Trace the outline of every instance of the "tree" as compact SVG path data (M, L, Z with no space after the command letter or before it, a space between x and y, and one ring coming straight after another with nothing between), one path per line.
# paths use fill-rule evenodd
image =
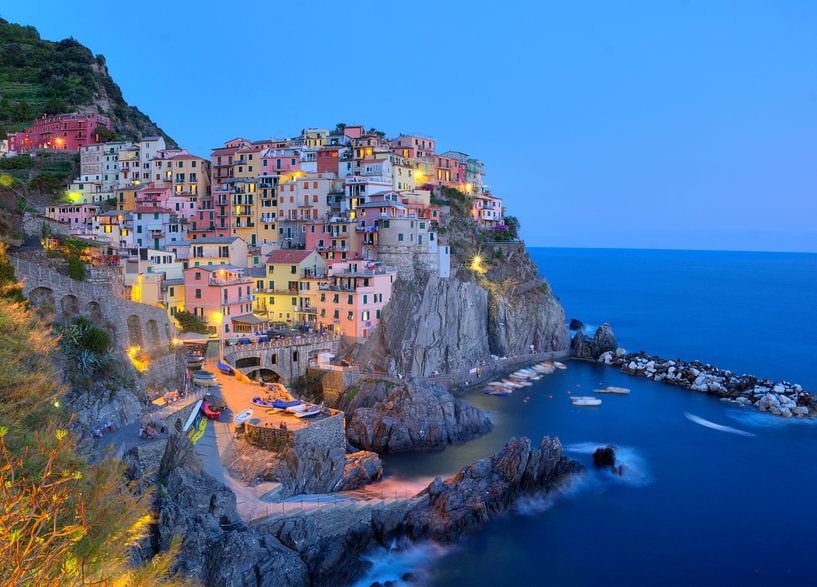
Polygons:
M347 126L345 122L340 122L338 123L337 123L334 130L334 134L343 134Z

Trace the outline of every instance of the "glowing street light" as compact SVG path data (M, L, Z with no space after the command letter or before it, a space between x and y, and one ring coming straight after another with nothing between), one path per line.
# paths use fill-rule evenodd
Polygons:
M483 259L481 255L477 254L472 258L470 265L470 269L479 274L479 275L483 275L487 272L487 268L483 264Z

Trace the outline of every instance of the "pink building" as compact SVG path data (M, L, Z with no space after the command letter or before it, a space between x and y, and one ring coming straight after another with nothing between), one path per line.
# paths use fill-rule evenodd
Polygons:
M339 334L355 341L367 338L379 323L383 308L390 300L393 283L396 277L396 272L378 269L363 269L339 272L329 277L329 283L320 286L320 292L317 303L318 324L321 329Z
M72 229L79 229L83 227L91 227L93 218L99 213L99 205L84 203L86 204L66 204L46 207L45 216L67 224Z
M168 207L168 200L171 194L171 188L163 186L157 187L152 185L138 191L135 195L135 205L138 207Z
M110 121L107 117L96 114L81 114L76 112L49 116L44 115L33 122L32 126L20 132L8 134L8 151L16 153L22 153L39 148L78 151L81 146L99 142L99 136L96 131L97 127L103 127L110 130Z
M201 318L208 326L211 332L228 337L236 331L234 323L252 314L254 297L252 276L245 274L246 269L232 265L204 265L184 270L185 310Z
M267 149L261 152L260 175L280 175L295 172L300 170L301 157L299 152L293 149Z

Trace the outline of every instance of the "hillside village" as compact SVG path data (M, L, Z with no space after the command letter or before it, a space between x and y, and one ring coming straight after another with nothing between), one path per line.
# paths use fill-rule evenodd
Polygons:
M415 267L445 279L451 272L451 253L441 221L441 208L451 192L466 197L475 226L508 239L503 220L502 200L488 191L483 162L459 151L438 152L434 138L403 134L389 140L380 132L357 125L338 124L335 129L311 128L292 138L257 140L235 138L212 150L208 159L167 144L161 136L145 137L139 142L97 142L111 122L102 115L73 113L42 117L20 132L10 134L4 144L5 157L34 157L44 152L78 150L81 174L68 185L63 199L37 211L50 222L53 235L62 234L87 244L83 258L93 264L120 269L127 295L132 301L164 308L171 317L192 315L212 336L232 342L266 338L270 332L336 333L347 342L363 342L378 325L396 280L414 277Z

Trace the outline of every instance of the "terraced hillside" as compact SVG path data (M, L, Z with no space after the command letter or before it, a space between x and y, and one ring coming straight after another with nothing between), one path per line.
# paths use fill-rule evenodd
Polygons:
M41 39L35 27L14 24L0 18L0 136L4 137L6 133L24 128L39 116L76 110L102 114L111 118L114 134L120 138L134 140L146 135L162 135L171 146L176 144L151 119L137 108L127 104L118 85L110 78L103 55L94 55L89 49L74 39L66 39L56 42Z

